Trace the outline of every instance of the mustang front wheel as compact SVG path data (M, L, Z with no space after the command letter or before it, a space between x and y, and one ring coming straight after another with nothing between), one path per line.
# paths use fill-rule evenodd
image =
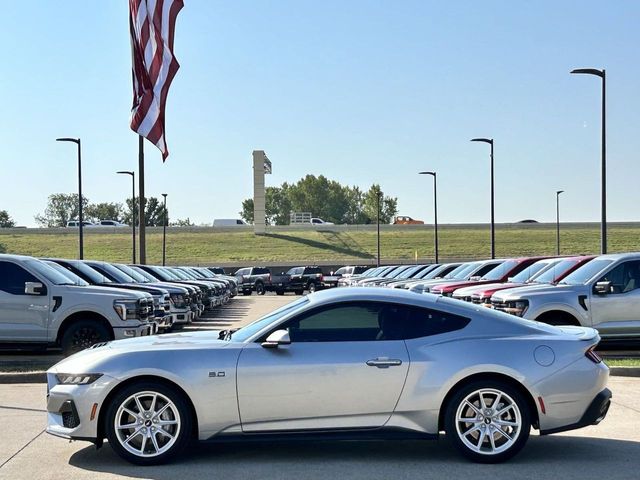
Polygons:
M518 390L506 383L493 381L489 382L475 382L459 390L453 397L446 408L445 427L447 435L455 446L467 457L474 461L485 463L495 463L507 460L520 451L528 439L531 425L529 408L526 401Z
M106 434L112 448L123 458L133 463L144 465L159 464L174 459L186 446L191 439L192 425L190 410L182 395L166 385L145 382L129 386L117 394L108 408L106 418Z

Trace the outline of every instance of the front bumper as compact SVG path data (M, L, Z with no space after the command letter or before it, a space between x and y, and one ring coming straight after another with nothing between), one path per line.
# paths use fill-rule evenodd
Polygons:
M577 429L592 425L597 425L606 417L611 403L612 393L608 388L606 388L598 393L578 422L568 425L540 431L540 435L546 435Z
M98 436L98 421L104 398L108 392L119 382L117 379L104 375L95 382L88 385L63 385L59 383L54 373L47 373L47 425L46 430L49 434L68 439L82 439L96 441ZM94 417L90 418L94 403L97 404Z
M145 336L152 335L156 334L158 329L158 325L155 321L142 324L129 326L117 326L113 328L115 340Z

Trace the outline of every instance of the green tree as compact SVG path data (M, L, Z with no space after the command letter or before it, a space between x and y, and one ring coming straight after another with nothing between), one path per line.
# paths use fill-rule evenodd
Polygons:
M194 226L194 223L190 221L190 220L189 216L185 219L179 219L175 221L170 224L172 226L181 227L185 227Z
M78 194L72 194L58 193L49 195L46 207L44 212L35 216L35 220L40 226L49 228L54 227L65 227L68 221L78 219ZM83 212L87 207L89 203L87 198L83 196Z
M6 253L6 247L4 245L0 243L0 253Z
M377 221L378 195L380 198L380 223L390 223L392 219L397 213L397 198L395 198L384 196L384 192L381 189L380 185L374 183L370 188L363 196L362 209L366 220L365 223L376 223Z
M15 226L15 222L11 217L6 210L0 210L0 228L10 228Z
M242 209L239 213L242 219L249 224L253 224L254 220L254 202L252 198L243 200L242 205Z
M95 223L101 220L111 220L122 221L123 215L123 207L121 203L103 202L104 203L89 204L84 215L85 219Z
M146 198L145 207L145 226L162 226L164 223L164 211L163 204L157 197ZM131 225L132 219L132 213L135 207L135 214L136 223L138 222L139 214L139 204L137 196L135 199L135 206L132 203L132 199L130 198L126 200L126 207L123 216L123 222ZM168 208L167 211L167 225L169 225L169 219Z

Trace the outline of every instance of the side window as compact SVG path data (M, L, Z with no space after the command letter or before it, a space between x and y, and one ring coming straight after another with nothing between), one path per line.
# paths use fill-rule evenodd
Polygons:
M454 331L463 329L470 321L470 319L460 316L436 310L417 307L407 307L407 314L405 318L405 324L403 328L403 338L410 339L425 337Z
M615 267L598 280L598 282L611 282L610 291L611 294L620 294L629 292L640 288L640 260L635 260L622 263Z
M11 262L0 261L0 290L13 295L25 295L25 282L39 282L39 280L30 273L20 266Z
M379 322L380 304L372 302L349 302L328 307L322 307L311 312L306 313L288 322L285 326L289 331L291 342L334 342L357 341L372 341L378 339L380 328Z
M241 269L236 272L236 275L246 275L248 271L248 269Z

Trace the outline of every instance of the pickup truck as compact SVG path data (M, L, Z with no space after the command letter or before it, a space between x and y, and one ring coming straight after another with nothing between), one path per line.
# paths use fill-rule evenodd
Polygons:
M79 286L70 281L68 277L38 259L17 255L0 255L0 342L14 347L55 346L61 347L66 356L98 343L116 339L136 337L155 334L156 324L149 321L153 314L153 300L149 293L103 287Z
M493 295L491 301L493 308L513 315L554 325L576 325L597 328L603 340L632 340L640 339L640 253L602 255L590 261L567 276L556 285L546 285L517 288L498 292Z
M350 278L354 275L358 275L363 273L371 267L363 266L344 266L333 272L331 272L330 275L323 277L322 288L330 288L337 287L338 283L341 278L346 279Z
M268 291L273 291L278 295L284 295L285 292L293 292L298 295L302 295L305 289L312 293L322 288L323 278L323 274L321 268L316 266L307 266L305 267L295 267L280 275L272 275L270 279L270 283L265 286Z
M243 295L250 295L254 289L258 295L264 295L266 291L266 285L271 284L271 273L269 269L262 267L247 267L237 270L234 274L238 281L238 290L242 292Z

